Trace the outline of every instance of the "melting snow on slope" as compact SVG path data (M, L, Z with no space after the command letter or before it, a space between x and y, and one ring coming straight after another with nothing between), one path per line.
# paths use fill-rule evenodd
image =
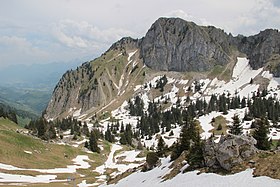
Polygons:
M104 173L106 170L106 168L117 169L117 172L112 173L111 176L115 177L117 175L124 172L129 169L132 168L138 167L141 164L136 164L132 163L128 164L118 164L116 161L118 157L114 156L116 151L120 150L123 148L119 145L115 144L113 144L111 150L110 154L109 154L108 158L104 164L98 167L93 171L95 171L101 174L105 174ZM130 152L131 156L130 157L129 153L123 153L126 154L128 156L130 161L131 161L132 157L136 156L134 152ZM101 178L106 178L106 176L102 175L101 176Z
M78 169L86 169L90 167L90 165L84 160L89 160L88 156L82 155L78 155L75 159L71 160L73 161L75 165L70 165L65 168L44 169L33 169L21 168L10 165L0 163L0 169L4 170L17 171L36 171L42 173L56 174L61 173L75 173L77 168ZM33 176L23 175L0 173L0 183L9 183L13 182L20 183L46 183L60 181L67 181L65 180L54 180L58 176L54 175L39 175Z
M238 60L233 70L233 80L230 80L227 84L223 81L219 81L217 78L213 79L210 85L215 87L215 89L213 89L207 90L209 95L213 94L218 93L218 94L229 93L234 96L235 92L240 92L240 97L246 96L252 96L253 92L258 90L259 86L257 85L249 87L251 88L244 89L242 90L241 88L249 84L251 79L253 79L259 74L263 71L263 68L257 69L259 70L254 70L250 67L248 59L244 58L237 58Z
M217 112L213 111L215 112L208 113L210 114L204 115L199 117L198 120L199 121L202 128L204 132L201 135L202 138L205 139L209 138L212 134L211 132L208 132L214 128L211 124L212 117L213 118L214 118L221 115L221 113Z
M73 114L73 117L79 117L81 114L81 109L78 109L80 110L76 110Z
M76 172L76 169L86 169L90 167L90 165L85 161L83 160L89 160L88 156L84 155L78 155L75 159L71 160L73 161L75 165L70 165L66 167L68 168L63 168L45 169L35 169L21 168L10 165L0 163L0 169L7 170L28 171L35 171L43 173L48 173L52 174L59 173L72 173Z
M137 157L141 151L138 151L133 150L129 151L126 151L122 153L117 156L116 157L116 158L125 157L123 160L123 161L130 162L141 161L145 160L145 157L139 158L137 158Z
M267 71L264 71L262 74L263 77L269 79L269 84L267 88L268 92L269 90L268 97L272 96L272 97L276 96L276 97L280 98L280 91L279 87L280 83L280 78L272 77L274 76Z
M223 186L232 187L238 186L241 187L258 187L265 186L276 187L280 186L280 180L272 179L268 177L253 177L252 173L253 171L252 169L248 169L242 172L236 174L223 176L217 174L211 173L206 173L198 174L198 171L194 171L185 173L180 173L172 179L164 181L161 177L169 173L170 171L169 167L172 163L169 158L161 159L161 164L159 167L155 168L151 171L143 172L138 171L121 180L117 184L107 185L109 186L120 187L127 186L140 187L144 186L163 187L168 187L172 186L181 187L187 186L196 187L204 186L219 187L225 187ZM106 184L101 186L107 186Z
M231 125L232 121L233 121L232 118L236 113L239 117L239 119L243 119L245 114L245 110L248 108L242 108L244 109L229 110L227 115L224 115L220 112L218 112L214 111L210 113L199 117L198 120L199 121L201 126L204 131L201 135L201 138L203 139L207 139L213 134L210 132L208 132L214 128L211 124L212 117L213 118L215 118L219 116L223 116L226 120L227 121L229 122L228 125Z

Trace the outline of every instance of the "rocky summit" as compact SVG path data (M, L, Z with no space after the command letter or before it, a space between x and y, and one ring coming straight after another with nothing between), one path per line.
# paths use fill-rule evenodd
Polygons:
M192 22L188 22L178 18L160 18L154 23L140 43L141 55L145 64L155 70L174 71L184 72L185 71L206 71L212 68L216 65L226 65L231 59L232 50L228 35L222 30L211 26L209 27L205 27L199 26Z
M231 77L233 68L238 56L245 57L249 59L250 68L257 69L262 67L269 71L275 76L280 76L280 50L279 52L280 33L276 30L268 29L256 35L247 37L239 35L235 37L226 33L222 30L211 26L199 26L194 23L183 20L179 18L159 18L151 27L143 38L137 39L126 37L113 44L104 54L92 61L85 63L75 70L67 71L63 76L55 88L53 92L52 98L47 107L45 113L46 119L52 119L70 116L80 116L80 114L86 114L85 118L92 115L97 112L101 112L111 106L110 110L116 108L124 101L134 95L135 90L135 86L143 84L151 79L161 71L168 72L173 71L172 77L182 77L181 73L188 73L192 72L199 73L199 77L196 77L197 74L192 74L192 79L189 83L201 77L216 78L228 81Z

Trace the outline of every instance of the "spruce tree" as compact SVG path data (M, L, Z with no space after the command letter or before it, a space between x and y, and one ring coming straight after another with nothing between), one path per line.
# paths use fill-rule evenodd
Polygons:
M107 128L107 131L105 133L105 140L106 140L112 143L115 141L114 136L115 135L112 135L110 128Z
M180 154L185 150L189 150L190 144L189 130L189 126L188 125L184 125L181 131L180 138L180 144L179 151L180 149Z
M257 141L256 147L259 149L264 150L269 150L270 148L270 143L268 139L269 127L269 123L267 119L268 118L262 118L261 120L257 120L256 123L257 128L256 129L253 134L253 136Z
M242 127L240 121L240 120L237 114L236 114L232 117L233 121L233 122L231 126L229 126L229 133L236 135L241 135L242 133Z
M157 149L157 153L159 157L162 157L164 154L166 147L166 145L161 135L160 138L158 140Z
M89 131L88 127L86 122L84 122L83 126L82 131L85 136L89 137L90 134Z
M191 141L193 141L193 143L190 148L189 153L187 157L188 164L190 165L192 169L200 167L204 165L203 148L203 143L200 138L199 132L197 132L195 138Z
M126 137L124 133L121 133L120 136L120 140L119 140L122 145L124 145L128 144Z
M90 137L89 140L89 149L93 152L101 153L100 152L100 148L98 146L96 134L95 135L94 131L91 131Z
M89 148L89 144L88 141L86 141L84 146L85 148Z

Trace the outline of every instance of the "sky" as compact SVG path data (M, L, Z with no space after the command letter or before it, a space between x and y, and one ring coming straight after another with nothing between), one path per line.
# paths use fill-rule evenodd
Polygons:
M224 29L227 33L248 35L257 34L261 30L268 28L280 29L280 0L237 0L233 1L225 0L119 0L8 0L0 0L0 68L17 64L34 64L58 62L88 61L97 57L105 51L115 42L123 37L128 36L135 38L139 38L143 37L152 24L160 17L179 17L189 21L193 21L199 25L212 25Z

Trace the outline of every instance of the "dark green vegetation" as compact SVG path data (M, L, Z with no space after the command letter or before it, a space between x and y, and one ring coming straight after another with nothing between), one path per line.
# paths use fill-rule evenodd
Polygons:
M256 147L259 149L264 150L269 150L271 146L270 142L269 142L267 134L268 134L269 130L269 123L267 119L268 118L263 118L255 121L254 125L256 128L253 134L253 136L257 141Z
M0 117L9 119L10 120L17 124L18 122L16 112L10 108L2 104L0 104Z
M158 162L159 158L157 154L154 152L148 152L146 156L146 161L147 165L142 168L142 171L147 171L154 168Z
M204 165L203 151L202 150L203 146L203 142L200 137L198 125L192 120L190 120L186 122L186 123L182 128L179 140L172 148L171 160L175 160L176 159L180 156L183 151L188 151L186 158L186 159L191 167L195 168L200 167Z
M239 118L238 115L235 114L232 118L233 122L231 126L229 128L229 133L236 135L241 135L243 133L242 130L241 123Z

